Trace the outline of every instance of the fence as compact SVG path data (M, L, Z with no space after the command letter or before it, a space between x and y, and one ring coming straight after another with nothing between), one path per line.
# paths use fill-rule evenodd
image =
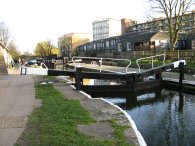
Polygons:
M158 50L156 51L139 51L121 52L117 52L117 53L113 51L105 52L106 51L98 52L93 53L93 57L112 58L128 59L132 60L135 59L135 60L140 58L152 56L156 55L165 54L166 58L166 60L170 60L174 61L177 60L181 60L183 59L188 61L195 62L195 50L173 50L175 51L167 50ZM88 51L88 55L85 51L85 53L80 53L79 56L88 57L92 57L92 56Z
M152 51L133 51L128 53L126 52L122 52L118 54L117 59L118 57L121 58L136 59L144 57L152 56L154 55L165 54L166 58L166 60L182 60L182 59L193 62L195 61L195 50L176 50L172 51L168 50L165 50L156 52Z

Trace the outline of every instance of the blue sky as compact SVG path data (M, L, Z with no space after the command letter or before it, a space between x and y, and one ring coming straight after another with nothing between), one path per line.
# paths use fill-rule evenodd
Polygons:
M0 10L0 21L5 23L9 27L11 36L18 48L22 52L26 52L24 51L33 52L38 41L51 40L56 46L58 37L64 34L73 32L78 33L88 33L92 36L92 23L94 20L106 18L116 18L114 19L128 18L140 21L144 20L144 17L147 6L147 3L142 0L117 0L113 1L107 0L0 0L1 7Z

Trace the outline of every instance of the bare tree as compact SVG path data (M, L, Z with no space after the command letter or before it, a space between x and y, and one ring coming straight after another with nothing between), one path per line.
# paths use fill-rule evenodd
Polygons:
M6 23L0 22L0 43L5 47L7 47L9 39L9 30L7 26L4 24Z
M70 54L70 50L69 49L71 48L69 48L71 44L71 38L67 37L65 36L67 35L64 35L58 38L58 47L59 47L61 51L61 55L64 56L69 56Z
M16 45L15 45L13 41L12 41L8 44L7 48L9 51L11 55L14 60L18 60L21 54L19 50L18 50Z
M194 0L149 0L151 8L154 13L157 13L164 14L164 15L166 19L166 24L168 28L169 39L170 43L170 49L173 50L174 50L175 47L178 39L178 35L179 33L182 29L182 23L186 21L184 16L185 16L188 11L192 5Z

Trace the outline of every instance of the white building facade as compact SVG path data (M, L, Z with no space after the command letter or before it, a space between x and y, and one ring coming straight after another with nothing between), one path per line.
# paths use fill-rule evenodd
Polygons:
M118 36L121 35L121 20L114 19L108 18L107 19L103 19L95 21L94 21L92 25L93 25L93 38L94 42L96 40L103 39L114 36Z

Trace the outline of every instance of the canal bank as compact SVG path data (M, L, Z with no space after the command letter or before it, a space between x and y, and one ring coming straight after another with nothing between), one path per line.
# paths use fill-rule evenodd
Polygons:
M127 128L124 132L124 136L125 136L129 144L145 146L146 144L142 136L139 131L138 131L134 122L128 114L120 108L112 103L107 101L102 98L95 99L91 98L91 96L87 94L82 91L78 91L72 86L59 82L54 84L54 87L59 91L66 97L71 100L79 100L82 106L89 111L92 118L96 120L96 123L91 125L82 125L78 126L79 131L88 135L93 136L97 138L103 139L108 138L110 137L112 139L110 136L109 131L111 131L112 127L106 126L107 124L106 120L107 121L114 121L120 126L126 126ZM64 80L63 76L62 78L57 78L61 81Z
M137 99L136 103L132 101L128 102L128 99L130 99L131 95L127 97L123 97L119 95L116 95L112 97L108 95L102 95L96 97L104 97L108 100L118 105L126 111L132 118L135 122L137 127L143 136L146 141L148 145L155 146L157 145L160 146L168 145L166 146L185 145L194 145L194 141L193 141L192 137L194 137L194 108L194 93L192 97L192 95L180 92L178 85L176 82L175 86L177 90L172 91L171 88L167 87L164 85L162 86L169 90L166 90L154 92L157 89L150 90L152 91L147 90L147 92L140 95L136 95ZM179 79L179 73L167 72L162 74L163 79L165 78L169 78L173 80ZM184 78L183 83L190 83L194 87L195 79L194 75L185 74ZM188 89L193 91L195 89Z
M103 99L94 99L90 98L90 96L86 94L81 91L75 90L72 85L71 87L67 82L66 85L63 81L64 77L60 78L57 77L57 82L54 78L52 82L52 78L48 80L48 78L44 78L36 76L34 79L35 83L36 84L45 83L49 83L53 82L54 88L55 88L62 93L64 98L70 100L75 100L80 102L81 106L89 112L91 116L96 122L88 125L82 124L77 126L78 131L93 138L97 140L119 141L121 140L117 138L119 136L115 137L115 131L119 131L118 130L112 123L116 123L119 127L121 127L125 128L123 133L123 137L127 140L125 140L129 145L133 145L137 146L139 145L143 146L146 145L144 140L141 135L137 129L135 124L127 113L123 112L121 109L109 102L107 102ZM115 144L118 145L122 145L120 144Z
M91 113L92 117L93 117L98 121L102 120L102 121L106 120L111 119L117 115L118 117L117 112L113 111L108 108L111 104L113 106L110 108L116 108L120 110L120 108L117 108L119 107L112 104L112 103L107 101L103 99L90 99L92 97L82 92L81 93L85 95L91 100L87 101L86 99L87 98L82 96L80 97L77 95L76 95L72 97L70 95L68 95L67 91L71 91L72 89L75 93L75 91L72 86L71 90L70 87L68 87L69 89L64 90L66 89L65 88L63 84L62 87L60 87L61 85L54 86L60 91L64 93L63 94L67 97L71 97L70 99L75 99L80 100L81 104ZM178 79L179 77L179 73L167 72L162 74L163 78L167 78ZM189 75L185 74L185 78L183 78L187 81L195 81L195 77L193 75ZM134 126L134 122L132 123L131 117L125 112L126 113L124 113L126 117L123 117L123 119L128 119L127 122ZM133 133L139 137L140 133L136 131L137 132ZM119 122L120 123L126 123L126 120ZM76 98L77 96L78 98L78 99ZM121 110L122 112L124 111L122 110ZM120 121L122 119L118 120ZM135 128L136 130L138 129L136 128ZM89 135L90 131L89 133L87 132ZM130 139L132 139L131 136ZM108 103L109 105L106 104ZM133 132L128 132L131 133ZM143 142L142 139L141 141ZM141 143L140 145L142 145ZM97 131L96 132L97 134Z

